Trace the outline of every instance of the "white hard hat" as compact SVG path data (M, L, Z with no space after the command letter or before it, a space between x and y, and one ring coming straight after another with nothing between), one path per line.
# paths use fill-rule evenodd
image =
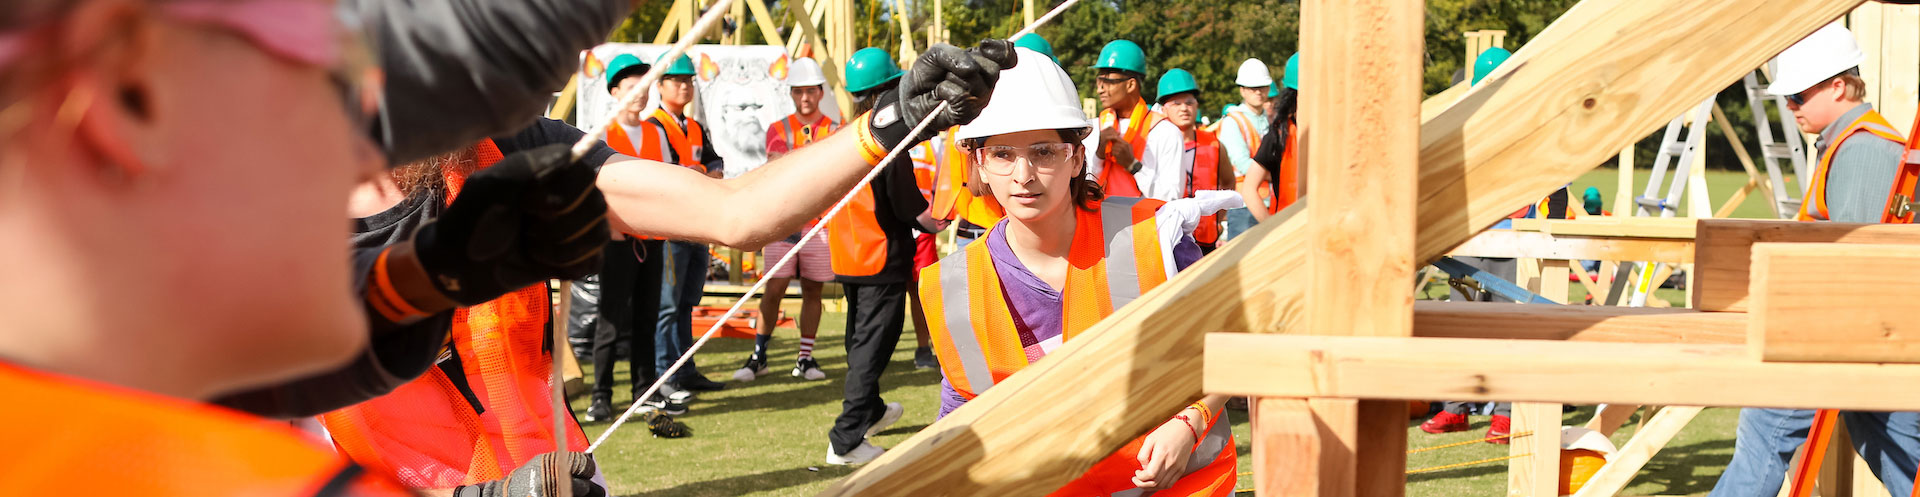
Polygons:
M1244 87L1264 87L1271 86L1274 81L1266 64L1257 58L1249 58L1240 65L1236 79L1236 85Z
M1617 451L1616 447L1607 437L1596 431L1582 427L1563 426L1561 436L1561 449L1566 450L1590 450L1605 455L1609 455Z
M1858 66L1865 61L1865 55L1852 33L1837 22L1822 28L1780 53L1775 60L1774 80L1767 90L1769 94L1785 96L1800 93L1821 82Z
M828 83L820 66L813 58L803 57L794 60L789 67L786 82L790 87L802 87L823 85Z
M1023 47L1016 47L1017 63L1015 67L1001 71L988 105L971 123L958 127L955 137L962 140L987 137L1024 131L1055 129L1089 130L1091 126L1085 112L1081 107L1076 87L1064 70L1045 55Z

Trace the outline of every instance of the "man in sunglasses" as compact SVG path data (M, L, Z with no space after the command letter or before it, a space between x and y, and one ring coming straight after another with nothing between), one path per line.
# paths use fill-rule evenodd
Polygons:
M1103 109L1100 114L1098 132L1090 138L1089 149L1097 152L1088 156L1090 169L1108 196L1141 197L1169 200L1181 198L1185 194L1187 171L1183 168L1184 138L1180 128L1160 113L1150 110L1143 96L1147 67L1144 52L1137 44L1127 40L1114 40L1104 47L1097 60L1095 88Z
M1863 100L1867 90L1857 68L1866 58L1850 31L1832 23L1780 53L1769 94L1786 96L1800 131L1820 134L1816 143L1819 161L1812 177L1800 179L1808 185L1797 220L1879 223L1902 158L1904 138ZM1806 442L1817 415L1815 410L1745 408L1741 410L1734 456L1709 496L1777 495L1794 452ZM1917 465L1920 461L1920 413L1840 411L1837 416L1844 421L1855 449L1892 495L1911 495Z

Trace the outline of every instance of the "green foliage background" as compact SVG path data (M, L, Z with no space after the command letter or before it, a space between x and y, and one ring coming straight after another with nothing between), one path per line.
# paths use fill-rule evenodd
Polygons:
M1084 97L1093 97L1094 62L1101 47L1113 39L1129 39L1141 45L1149 58L1149 98L1160 74L1175 67L1191 71L1201 85L1203 115L1217 117L1222 105L1240 102L1233 79L1241 61L1259 57L1278 81L1286 59L1298 49L1300 0L1084 0L1038 31L1048 39ZM1426 0L1424 91L1430 95L1450 87L1467 62L1463 32L1495 28L1506 31L1505 47L1516 52L1574 4L1578 0ZM1023 26L1023 0L905 0L915 50L924 50L936 2L942 3L942 15L951 41L963 45L992 37L1006 37ZM856 42L898 53L901 40L899 23L892 19L894 0L855 0ZM670 0L643 0L625 24L612 33L611 41L650 42L672 4ZM1751 155L1759 156L1745 96L1737 86L1721 93L1718 99ZM1710 168L1740 169L1731 148L1717 127L1710 127L1707 154ZM783 39L797 33L784 0L767 0ZM1651 161L1660 135L1657 130L1639 144L1635 160L1643 167ZM764 43L764 38L751 20L742 20L745 43ZM1063 0L1035 0L1036 17Z

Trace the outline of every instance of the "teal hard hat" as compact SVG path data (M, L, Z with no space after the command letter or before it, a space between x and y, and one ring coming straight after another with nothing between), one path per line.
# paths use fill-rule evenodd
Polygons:
M1096 69L1109 69L1126 71L1142 75L1146 74L1146 58L1142 49L1136 43L1126 40L1115 40L1105 45L1100 53L1095 66Z
M1282 82L1285 87L1294 90L1299 90L1299 67L1300 57L1299 53L1295 53L1287 60L1284 71L1285 71ZM1277 89L1276 92L1270 92L1270 96L1277 96Z
M1495 47L1483 51L1476 59L1474 63L1474 75L1469 85L1477 85L1483 78L1508 60L1512 56L1511 52L1503 48Z
M690 56L683 53L678 58L674 59L662 76L669 76L684 75L691 76L697 74ZM664 53L660 58L655 61L656 65L664 59Z
M900 67L894 62L892 55L883 49L872 47L868 47L857 51L851 56L845 66L847 90L854 93L866 91L894 81L904 74Z
M1278 98L1279 94L1280 85L1270 85L1267 95L1268 98Z
M1171 96L1182 93L1199 91L1197 82L1191 73L1183 69L1169 69L1159 79L1156 93L1158 102L1163 102Z
M643 62L636 56L631 54L620 54L612 59L607 65L605 70L607 86L609 92L616 88L624 78L642 75L650 69L650 65Z
M1047 56L1058 65L1058 58L1054 53L1050 42L1037 33L1028 33L1015 40L1014 45L1018 47L1026 48Z

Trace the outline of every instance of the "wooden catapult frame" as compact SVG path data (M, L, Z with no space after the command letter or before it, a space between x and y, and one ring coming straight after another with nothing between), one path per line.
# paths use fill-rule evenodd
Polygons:
M1694 310L1415 302L1407 287L1417 267L1448 253L1505 215L1560 187L1819 27L1853 9L1862 0L1586 0L1572 8L1503 66L1457 99L1423 111L1420 96L1423 3L1419 0L1305 0L1302 7L1303 90L1300 135L1314 196L1235 240L1019 375L1008 379L827 490L822 495L1040 495L1051 491L1206 393L1255 396L1252 468L1260 495L1392 496L1405 490L1406 399L1515 400L1515 421L1560 416L1557 403L1920 410L1920 397L1897 393L1920 378L1920 338L1901 315L1920 295L1920 229L1906 226L1703 220L1690 251L1656 243L1533 234L1547 248L1585 243L1585 250L1651 250L1695 264ZM1608 495L1631 479L1633 469L1618 465L1638 449L1631 441L1580 495ZM1557 466L1558 437L1517 439L1530 468ZM1557 495L1557 481L1529 470L1513 477L1512 495ZM1669 408L1650 419L1641 434L1670 431L1697 408ZM1657 260L1645 252L1618 260Z

